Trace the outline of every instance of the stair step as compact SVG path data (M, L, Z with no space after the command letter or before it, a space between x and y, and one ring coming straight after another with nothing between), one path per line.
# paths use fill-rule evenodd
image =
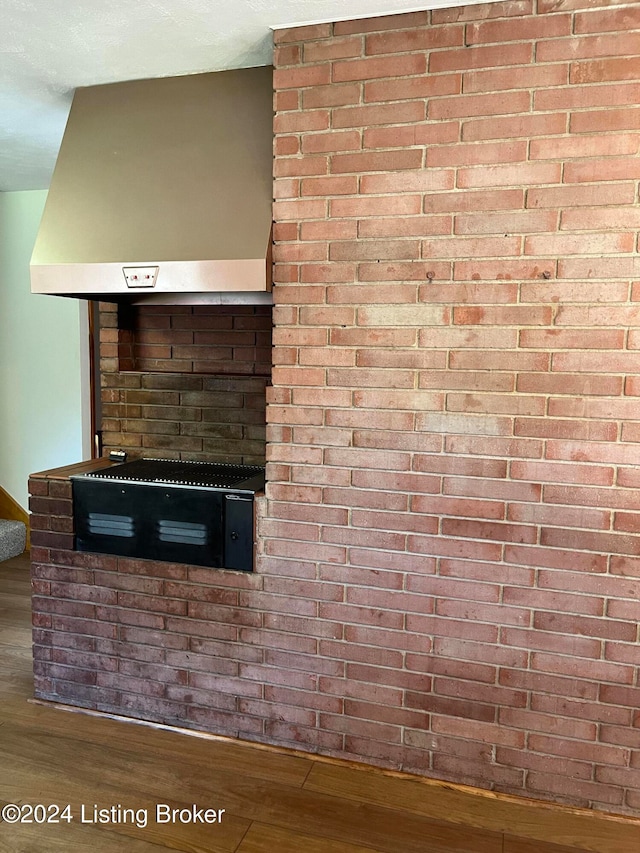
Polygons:
M0 562L4 561L17 556L23 553L26 545L26 526L23 522L11 520L6 520L0 519Z

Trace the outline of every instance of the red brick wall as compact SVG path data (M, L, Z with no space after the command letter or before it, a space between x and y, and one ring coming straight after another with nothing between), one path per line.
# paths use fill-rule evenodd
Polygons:
M261 588L262 580L257 574L218 571L192 566L73 551L72 487L65 473L31 477L30 484L32 519L32 585L34 674L35 694L37 698L143 719L247 738L261 737L265 723L257 715L244 712L244 706L264 690L246 670L262 660L262 651L249 645L240 634L260 624L261 618L250 606L251 590Z
M637 60L640 5L596 7L593 0L539 1L539 15L526 1L281 31L276 34L276 268L273 388L268 393L268 496L260 501L260 555L255 575L79 554L71 550L70 485L53 477L33 480L36 693L46 698L356 759L498 790L619 812L640 810L638 631L640 580L639 496L640 290L636 252L640 69ZM157 403L134 392L175 391L171 367L159 374L118 370L118 334L104 341L104 379L118 442L155 447L149 433L129 428L134 409ZM166 358L131 349L131 337L120 335L121 359ZM163 452L186 453L181 432L165 435ZM208 377L186 370L180 381Z
M268 413L268 506L262 526L265 580L287 590L299 607L269 627L298 652L286 660L293 673L278 699L318 714L309 724L282 726L281 739L447 779L613 810L640 808L638 637L640 579L640 381L640 269L637 258L640 121L640 5L573 0L522 1L283 30L276 33L275 291L274 382Z
M102 421L104 452L123 447L132 456L219 460L252 464L265 464L265 388L270 380L271 362L271 308L246 306L145 306L125 309L104 302L100 312L100 364L102 388Z

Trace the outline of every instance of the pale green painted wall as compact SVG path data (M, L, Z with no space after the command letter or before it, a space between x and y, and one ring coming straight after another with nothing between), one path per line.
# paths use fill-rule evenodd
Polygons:
M0 193L0 485L26 510L28 501L27 482L29 473L79 461L83 458L82 449L81 327L80 310L86 311L85 302L49 296L37 296L30 293L29 262L46 196L46 191Z

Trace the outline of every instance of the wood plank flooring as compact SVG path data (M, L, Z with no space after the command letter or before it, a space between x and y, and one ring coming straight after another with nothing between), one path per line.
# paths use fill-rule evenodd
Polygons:
M209 736L198 736L29 702L32 692L28 561L23 557L0 564L0 809L8 804L68 805L73 820L54 823L39 822L14 824L0 821L0 853L162 853L167 850L188 853L588 853L640 853L640 822L598 816L512 798L502 797L346 763ZM194 822L192 812L183 812L181 819L165 823L166 809L157 810L158 803L175 810L205 809L224 810L215 823Z

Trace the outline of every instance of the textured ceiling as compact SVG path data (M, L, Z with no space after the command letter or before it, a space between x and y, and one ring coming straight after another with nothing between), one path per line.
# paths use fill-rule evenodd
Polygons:
M433 0L417 6L416 0L217 0L27 0L0 0L0 191L47 188L75 87L139 78L167 76L270 64L272 51L272 29L297 24L346 19L461 4L455 0Z

